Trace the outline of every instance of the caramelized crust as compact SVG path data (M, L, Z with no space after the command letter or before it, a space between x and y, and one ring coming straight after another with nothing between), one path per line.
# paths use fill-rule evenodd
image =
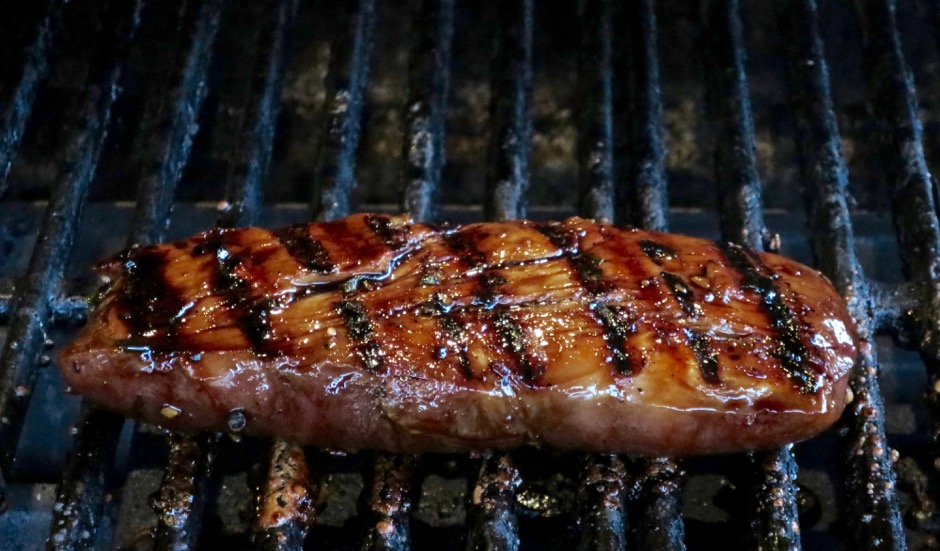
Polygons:
M231 416L247 420L246 432L331 448L419 452L511 447L529 443L577 449L663 455L683 455L767 448L811 437L833 423L844 407L847 374L855 360L854 330L843 301L821 274L789 259L689 237L614 227L575 217L560 223L517 221L439 228L412 223L405 217L363 214L333 222L266 229L213 230L174 244L132 248L99 268L110 284L86 328L58 359L70 388L101 406L178 430L224 430Z

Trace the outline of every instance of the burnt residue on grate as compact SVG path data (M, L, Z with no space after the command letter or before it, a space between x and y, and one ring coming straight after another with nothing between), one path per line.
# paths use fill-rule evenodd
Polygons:
M312 481L303 450L299 446L277 439L271 446L264 477L256 493L256 512L251 535L253 548L261 550L294 549L302 548L307 531L314 520L320 487Z
M154 535L155 549L165 549L172 550L194 548L199 537L203 518L202 513L207 501L211 500L214 492L210 485L209 476L215 454L211 453L219 444L217 437L211 435L195 438L180 434L171 434L169 438L169 452L167 469L159 491L154 500L153 505L158 514L158 526Z

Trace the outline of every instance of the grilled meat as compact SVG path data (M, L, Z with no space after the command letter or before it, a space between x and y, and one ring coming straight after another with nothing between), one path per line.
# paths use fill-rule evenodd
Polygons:
M86 328L58 359L70 388L103 407L178 430L236 430L330 448L420 452L512 447L530 443L577 449L663 455L682 455L768 448L814 436L836 420L844 407L848 373L855 359L854 331L844 303L823 275L790 259L689 237L608 226L575 217L560 223L515 221L440 228L412 223L405 217L363 214L336 221L278 229L216 229L173 244L135 247L99 267L110 285Z

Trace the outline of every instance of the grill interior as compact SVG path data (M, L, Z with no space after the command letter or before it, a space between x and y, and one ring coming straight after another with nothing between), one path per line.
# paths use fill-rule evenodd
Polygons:
M787 0L770 6L715 0L699 3L586 0L549 6L526 0L480 5L452 0L226 3L222 0L167 3L55 1L1 7L0 126L0 459L4 503L0 519L0 549L217 549L224 545L265 549L383 548L388 549L708 549L718 542L731 549L936 549L940 371L940 232L934 183L929 170L940 150L940 15L928 1L859 0L856 4ZM864 346L852 382L854 399L837 427L811 441L772 452L680 460L522 450L508 454L424 456L348 455L226 435L171 435L83 405L65 392L50 359L87 316L91 263L128 245L184 237L216 224L277 226L360 211L409 212L418 220L468 221L526 216L545 220L578 214L774 249L823 270L848 300Z

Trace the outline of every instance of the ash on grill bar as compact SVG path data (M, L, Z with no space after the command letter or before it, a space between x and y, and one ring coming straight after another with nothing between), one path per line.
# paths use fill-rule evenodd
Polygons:
M608 0L474 2L449 0L315 2L292 0L166 2L51 0L0 5L0 549L711 549L716 542L729 549L940 549L940 224L931 167L940 162L940 6L926 0L740 2L735 0L613 2ZM822 270L848 302L861 348L850 382L852 400L836 427L806 442L769 452L684 459L567 453L529 447L507 453L442 455L344 454L243 436L245 413L233 410L226 434L172 434L92 407L68 392L50 360L84 322L96 292L92 263L128 246L183 238L217 225L278 227L311 220L332 220L357 211L410 213L417 221L462 223L501 218L561 219L574 214L778 251Z

